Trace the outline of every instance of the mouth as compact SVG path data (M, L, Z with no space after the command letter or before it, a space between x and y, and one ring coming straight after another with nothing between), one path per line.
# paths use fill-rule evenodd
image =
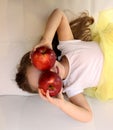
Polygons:
M56 65L56 73L59 74L59 69Z

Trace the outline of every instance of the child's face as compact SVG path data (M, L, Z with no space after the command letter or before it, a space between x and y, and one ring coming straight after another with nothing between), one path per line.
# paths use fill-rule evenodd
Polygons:
M38 91L38 83L41 72L41 71L37 69L33 66L30 66L27 70L27 74L26 75L28 79L28 81L32 89L32 90L37 91ZM64 68L62 64L60 62L56 61L55 64L51 69L51 71L58 73L59 76L63 79L64 72L65 74Z
M26 75L29 83L32 89L32 90L37 91L38 91L37 87L38 89L38 82L41 72L42 71L40 71L33 66L30 66L27 70L27 71Z

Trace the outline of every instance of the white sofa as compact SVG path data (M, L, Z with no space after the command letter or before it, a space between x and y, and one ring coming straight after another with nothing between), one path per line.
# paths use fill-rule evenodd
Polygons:
M73 18L73 14L76 14L85 10L88 10L90 14L97 18L99 11L108 8L112 8L113 4L112 0L107 1L105 0L63 0L0 0L0 130L59 130L84 130L82 129L89 130L113 130L113 101L103 102L98 101L98 100L87 97L87 99L91 106L93 111L94 117L92 121L88 123L81 123L72 119L65 114L59 109L52 105L47 102L43 101L38 95L33 95L23 91L18 88L14 80L17 66L22 55L28 51L32 49L32 48L36 43L40 37L44 29L47 18L51 11L56 8L60 8L65 11L69 18ZM67 10L71 10L71 14L69 11Z

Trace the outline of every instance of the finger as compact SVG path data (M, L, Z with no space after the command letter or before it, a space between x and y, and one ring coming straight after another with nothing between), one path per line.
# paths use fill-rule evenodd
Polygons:
M64 99L64 97L62 93L59 93L57 96L57 98L62 99Z
M42 90L44 89L38 89L39 94L43 96L46 96L44 91Z
M57 97L61 99L64 99L63 92L63 87L59 93L58 93Z
M37 46L35 46L32 51L35 52L33 51L37 51L35 50L39 47Z
M53 102L53 98L50 96L49 91L50 90L47 90L46 95L47 98L49 102Z
M29 59L31 60L32 51L31 51L29 55ZM31 62L32 62L33 61L31 61Z
M46 96L49 100L51 98L49 92L49 90L47 90L46 95Z
M39 94L41 98L47 101L47 99L45 95L43 90L42 89L38 89Z
M41 45L39 44L38 44L34 46L32 50L32 52L36 51L36 49Z
M40 88L42 95L46 96L46 94L44 90L42 88L41 90Z
M63 93L63 86L60 91L60 93Z

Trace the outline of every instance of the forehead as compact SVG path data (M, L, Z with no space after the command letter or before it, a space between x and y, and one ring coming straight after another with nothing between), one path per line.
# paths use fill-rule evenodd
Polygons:
M38 83L39 77L41 73L41 71L40 71L33 66L29 66L31 67L28 67L26 75L28 79L28 81L33 90L36 90L38 87Z

